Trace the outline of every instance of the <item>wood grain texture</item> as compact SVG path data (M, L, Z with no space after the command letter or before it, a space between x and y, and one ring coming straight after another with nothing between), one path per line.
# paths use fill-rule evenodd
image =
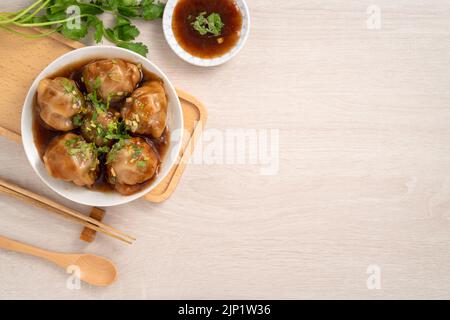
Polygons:
M133 232L138 240L133 246L126 246L99 235L94 244L86 245L78 240L79 228L4 197L0 201L0 234L46 248L77 252L82 250L110 257L118 266L120 277L115 285L104 289L82 286L81 290L66 289L67 275L36 259L9 252L0 252L0 298L65 298L69 299L158 298L450 298L450 86L450 11L446 0L376 1L356 0L282 1L248 0L252 19L252 29L247 45L235 59L218 68L202 69L188 65L173 54L164 39L160 22L141 23L141 40L149 44L151 60L161 67L176 86L187 89L209 107L208 128L223 130L230 128L280 129L280 172L274 176L261 176L256 165L188 165L175 194L166 203L152 204L142 200L110 209L104 222ZM40 182L28 164L21 147L5 139L0 141L0 175L63 202ZM373 4L380 6L382 21L381 30L366 29L367 7ZM381 268L381 290L368 290L366 269L373 263ZM6 0L0 4L0 10L12 10L27 2ZM12 272L18 277L2 277Z

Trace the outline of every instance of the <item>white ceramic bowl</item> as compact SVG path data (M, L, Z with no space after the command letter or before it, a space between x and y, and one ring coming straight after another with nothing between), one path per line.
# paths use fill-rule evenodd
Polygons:
M173 33L172 24L173 15L176 4L180 0L168 0L165 7L163 18L163 29L166 40L171 48L179 57L187 62L197 66L208 67L216 66L224 63L228 61L238 54L238 53L244 46L250 31L250 15L248 7L244 0L234 0L241 12L242 16L242 27L240 37L238 42L230 51L219 57L208 59L196 57L185 51L178 43Z
M23 106L21 122L21 132L23 145L28 159L31 165L37 174L49 187L62 196L75 202L91 206L111 206L123 204L134 200L146 194L165 178L176 161L181 147L181 140L183 128L183 118L181 106L178 97L174 88L166 76L160 69L147 59L135 53L125 49L111 46L91 46L72 51L58 58L45 68L38 76L30 87ZM56 72L65 66L78 61L83 61L97 58L120 58L128 61L142 64L143 68L158 75L163 81L166 92L168 96L168 114L167 125L171 133L170 138L170 144L162 163L158 177L147 187L141 191L135 194L127 196L122 195L116 192L105 192L93 191L83 187L76 186L75 184L54 178L49 175L44 166L34 142L32 126L32 113L33 101L39 81Z

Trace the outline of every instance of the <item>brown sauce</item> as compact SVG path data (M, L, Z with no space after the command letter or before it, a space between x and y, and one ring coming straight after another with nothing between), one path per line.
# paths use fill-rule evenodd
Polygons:
M233 0L180 0L175 7L172 22L172 28L177 41L183 49L194 56L202 58L212 58L222 56L233 48L237 43L240 37L240 33L242 26L242 16L240 11L236 4ZM192 25L198 15L203 12L206 12L206 17L212 13L218 13L224 25L219 36L208 33L202 36Z
M54 138L67 132L56 131L48 127L42 120L39 114L39 107L37 103L37 92L33 100L32 126L34 142L42 161L46 150L50 143ZM170 133L166 127L161 137L157 139L152 137L144 136L127 132L131 136L138 136L146 140L148 144L154 148L159 158L159 165L154 176L150 179L142 183L132 186L126 186L129 195L140 191L146 188L159 174L161 163L165 156L168 149L170 138ZM69 65L52 74L47 78L64 77L74 80L82 93L86 94L86 89L81 79L82 67L90 62L101 59L102 58L95 59L91 59L80 61ZM95 183L89 188L96 191L105 192L114 191L114 186L107 182L107 178L105 162L106 155L100 155L99 176ZM143 69L141 82L136 86L139 87L146 81L155 80L162 81L157 75L147 70ZM119 111L124 101L119 102L111 105L110 108L114 108ZM81 135L80 129L75 129L70 132Z

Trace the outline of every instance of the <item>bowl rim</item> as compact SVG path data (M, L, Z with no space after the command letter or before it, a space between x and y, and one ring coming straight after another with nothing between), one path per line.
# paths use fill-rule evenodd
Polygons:
M180 46L173 33L172 27L173 13L177 2L181 0L168 0L164 12L162 21L163 31L166 41L173 52L181 59L193 65L203 67L214 67L225 63L231 60L242 50L246 43L250 33L251 20L248 6L245 0L232 0L237 3L239 2L242 4L243 10L240 9L243 18L245 17L242 28L245 28L245 32L240 37L241 39L235 47L231 48L228 52L221 56L213 58L202 58L194 56L189 53Z
M182 144L182 137L184 130L184 123L183 112L179 98L176 90L166 75L161 69L148 59L136 53L126 49L114 46L106 45L98 46L87 46L70 51L60 56L48 64L36 77L29 88L22 107L21 122L21 135L22 143L27 159L34 171L45 184L52 190L64 198L83 205L94 206L108 207L125 204L138 199L144 196L153 190L162 180L166 178L178 160ZM52 74L51 69L55 68L56 70L79 59L90 58L88 57L78 56L85 52L87 56L91 50L93 56L98 55L101 59L101 53L98 53L99 50L112 50L127 55L132 59L138 61L142 59L152 67L157 75L162 79L166 88L173 92L176 98L173 105L178 111L180 118L180 127L174 131L179 131L180 136L175 145L169 147L163 161L170 161L167 165L167 171L162 175L158 175L156 179L147 187L137 193L130 195L125 195L115 192L118 197L118 200L110 200L98 201L74 199L66 194L61 190L50 183L46 178L55 179L46 172L47 178L41 174L32 160L35 156L32 149L33 147L37 151L34 140L34 133L31 128L31 141L27 141L27 134L24 134L28 126L27 122L29 113L25 112L26 107L32 108L32 102L36 93L39 81ZM88 192L102 194L104 192L91 190L82 186L77 186L73 183L57 179L75 187L84 189ZM60 63L69 56L73 56L69 62L62 64ZM42 163L40 156L38 160ZM177 155L171 157L170 154Z

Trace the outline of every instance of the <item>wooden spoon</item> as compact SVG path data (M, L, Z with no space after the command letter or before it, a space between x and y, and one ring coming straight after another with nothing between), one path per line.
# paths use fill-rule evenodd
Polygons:
M11 250L43 258L56 264L66 270L70 265L78 266L80 270L80 279L90 284L97 286L107 286L113 283L117 277L117 271L115 266L112 262L105 258L90 254L68 254L53 252L25 244L0 236L0 248Z

